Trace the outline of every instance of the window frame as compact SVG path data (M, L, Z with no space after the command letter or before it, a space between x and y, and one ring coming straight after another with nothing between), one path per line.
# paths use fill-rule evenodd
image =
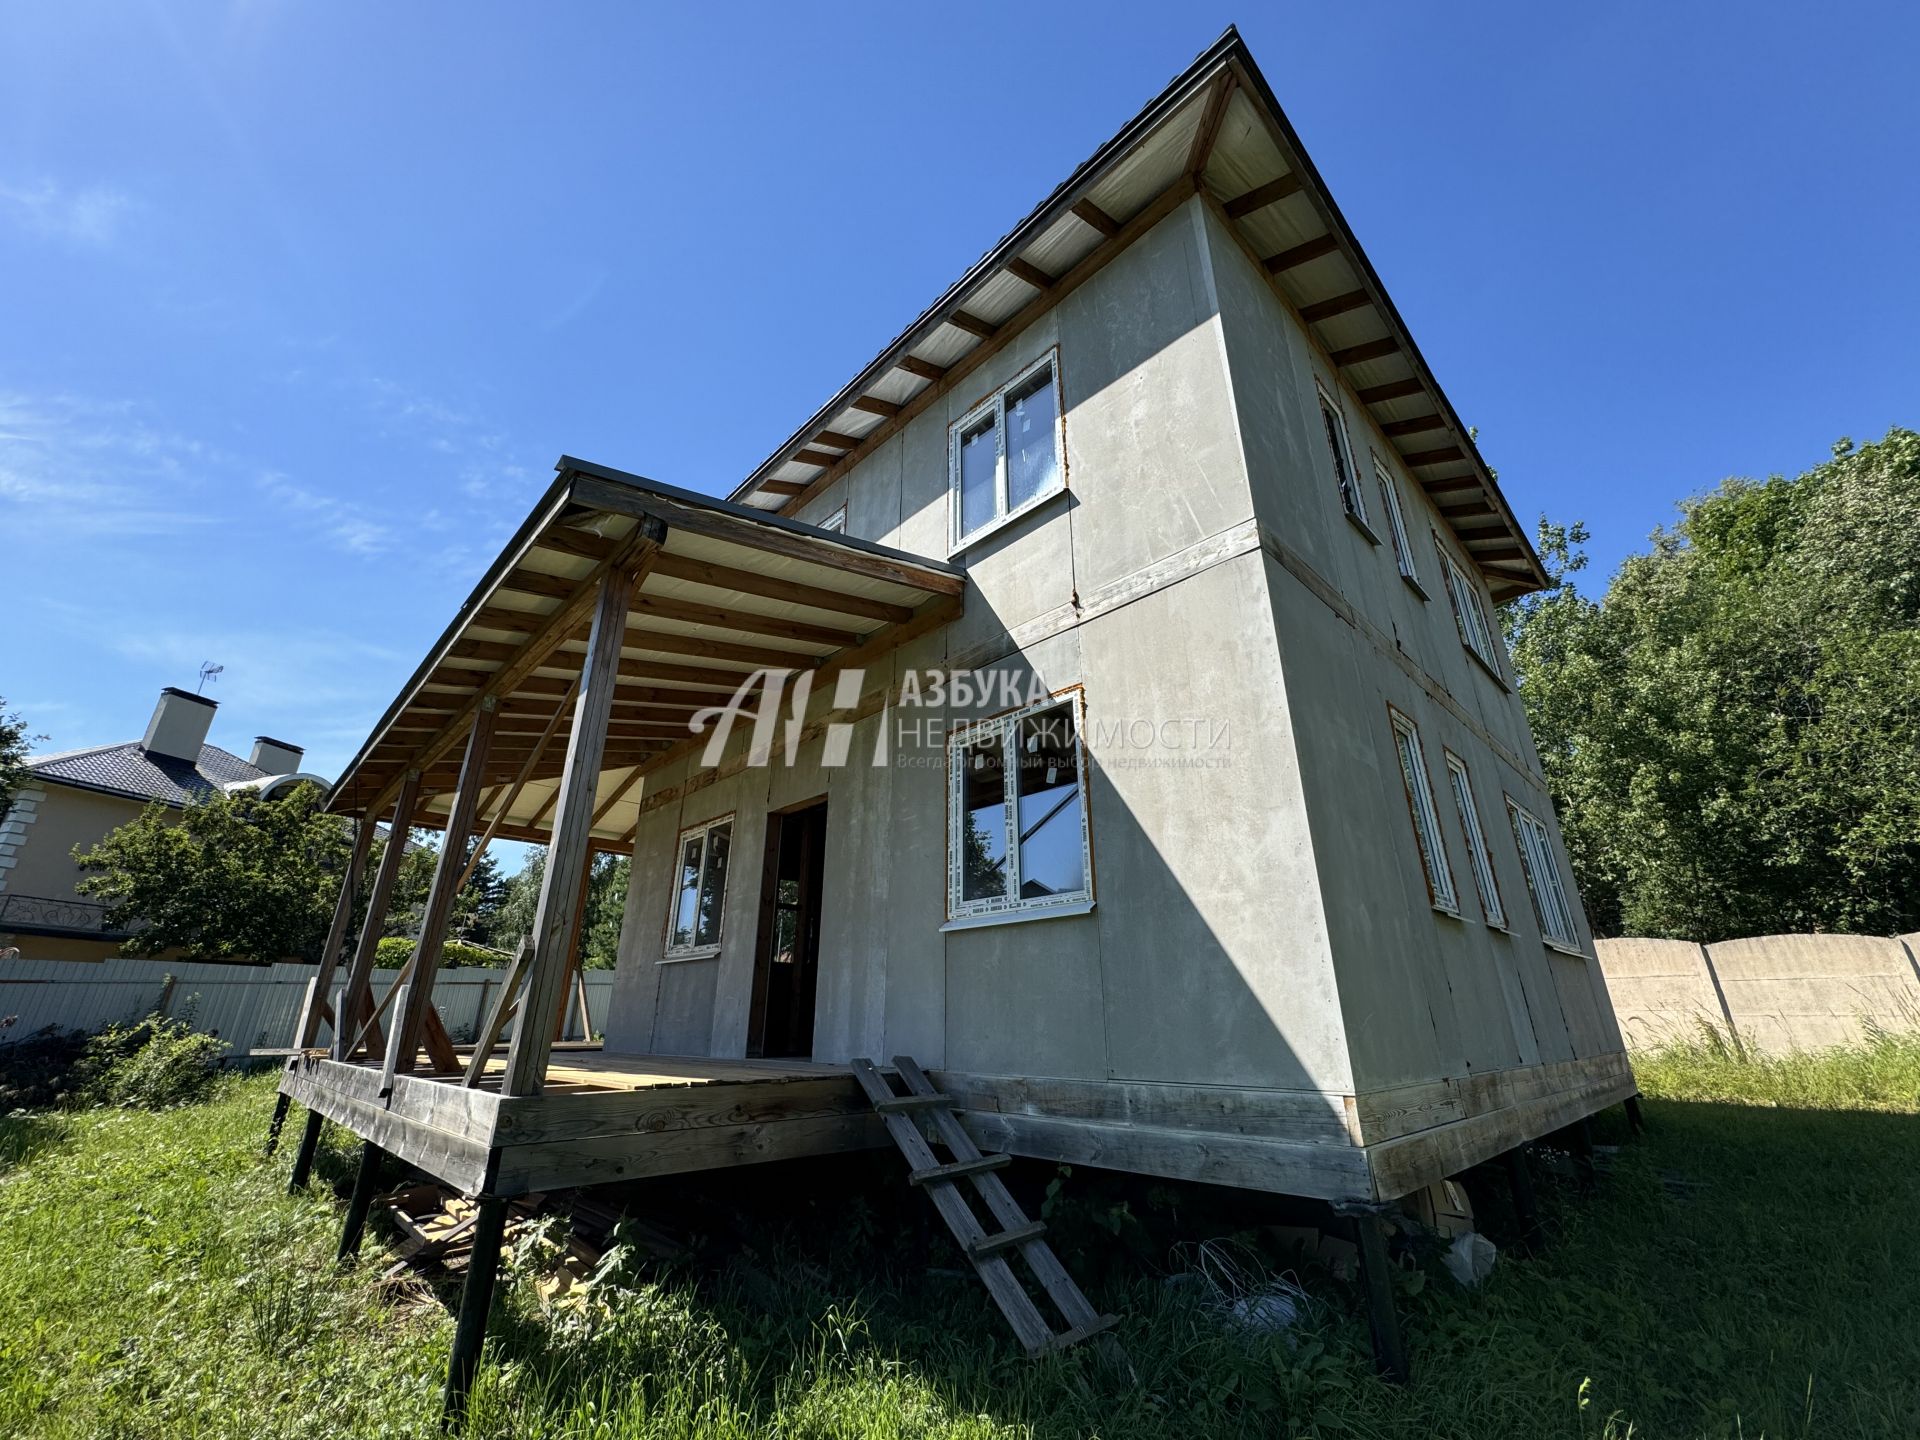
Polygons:
M949 557L961 552L1002 527L1017 520L1068 488L1067 460L1064 436L1065 413L1058 345L1054 345L948 426L949 498ZM1032 379L1035 374L1050 367L1055 414L1053 432L1057 481L1028 498L1017 507L1009 507L1010 475L1008 466L1005 403L1007 394ZM970 531L963 531L960 440L963 434L990 413L995 437L994 514Z
M846 530L848 507L844 501L820 521L817 528L844 535Z
M662 963L711 958L719 954L726 939L724 926L727 887L731 879L731 830L737 812L728 812L678 831L674 846L666 916L663 930ZM671 943L681 892L682 858L689 840L697 836L701 842L701 856L695 890L696 898L704 888L711 848L711 832L724 827L729 830L729 871L722 881L719 911L719 929L713 941L679 946Z
M1508 793L1504 797L1517 850L1544 944L1549 948L1585 958L1579 946L1578 926L1553 843L1552 833L1540 819ZM1543 896L1558 908L1565 922L1563 934L1555 930L1558 921L1549 917ZM1542 887L1541 880L1542 873L1551 886L1550 892Z
M1455 919L1462 919L1457 882L1453 875L1417 723L1391 704L1387 705L1393 734L1395 759L1431 905L1435 911ZM1421 802L1431 827L1430 837L1422 827ZM1402 754L1400 742L1403 737L1410 743L1411 757ZM1439 886L1442 880L1447 890L1443 897Z
M1470 863L1486 924L1491 928L1506 931L1509 927L1495 869L1473 791L1470 772L1464 760L1448 748L1443 747L1443 767L1446 771L1467 845Z
M1504 688L1507 682L1500 656L1500 644L1490 618L1471 577L1435 531L1434 536L1436 551L1442 565L1443 577L1463 646ZM1477 629L1482 641L1476 644L1473 632Z
M1326 384L1315 376L1315 388L1330 456L1334 463L1336 488L1342 502L1343 513L1373 545L1381 543L1367 513L1366 499L1355 461L1350 432L1344 410Z
M1085 698L1083 688L1075 686L1051 693L1044 700L954 727L947 740L946 918L941 931L1089 913L1095 906L1096 886L1091 826L1088 753L1085 737ZM1084 884L1080 891L1033 899L1020 899L1017 764L1009 762L1007 737L1015 736L1023 719L1064 706L1071 711L1078 768L1081 848ZM961 752L989 735L1001 738L1003 789L1002 812L1007 848L1008 895L963 900L963 828L966 818Z
M1398 494L1397 485L1390 468L1377 450L1370 447L1370 456L1376 481L1381 490L1388 534L1400 576L1423 601L1430 599L1428 592L1418 576L1416 563Z

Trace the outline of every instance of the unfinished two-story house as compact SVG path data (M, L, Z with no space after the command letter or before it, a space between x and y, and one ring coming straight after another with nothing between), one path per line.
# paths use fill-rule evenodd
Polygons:
M524 1191L875 1145L919 1108L954 1151L1060 1160L1334 1201L1356 1215L1630 1098L1634 1090L1493 608L1546 582L1527 538L1237 34L1230 32L1094 155L721 502L572 458L338 781L329 804L362 822L446 826L450 886L475 835L551 841L537 932L506 1005L467 1049L436 1032L430 982L446 895L427 909L420 970L388 1000L365 994L366 944L348 964L342 1044L291 1061L284 1092L368 1139L368 1167L392 1152L494 1201ZM600 1051L553 1051L589 849L634 857L616 984ZM893 1060L929 1095L879 1106L863 1059ZM1030 1230L967 1240L976 1258L1043 1242ZM321 985L300 1043L316 1046L332 980Z

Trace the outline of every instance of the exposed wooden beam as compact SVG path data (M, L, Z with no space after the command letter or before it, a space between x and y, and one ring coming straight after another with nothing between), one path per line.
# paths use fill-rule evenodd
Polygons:
M1382 426L1384 434L1391 438L1396 438L1446 428L1447 422L1438 414L1425 415L1386 423Z
M893 402L869 395L862 395L851 402L852 408L879 415L886 418L891 418L898 415L903 407Z
M663 577L678 579L713 588L760 596L806 607L896 623L912 616L912 607L839 592L688 557L663 553L656 559L653 572Z
M336 1035L353 1036L364 1014L371 1013L370 983L377 957L377 946L390 910L393 891L406 849L408 836L416 818L421 789L421 773L410 770L401 781L389 821L387 840L375 877L344 990L344 1001L335 1017ZM368 810L369 823L378 811Z
M1224 213L1231 219L1237 220L1255 211L1294 194L1301 189L1302 182L1298 174L1290 172L1257 187L1224 204Z
M1452 520L1469 517L1488 516L1499 518L1496 510L1481 500L1470 504L1437 507L1438 512L1442 517Z
M749 667L806 667L814 663L816 657L805 653L637 627L628 627L624 639L625 648L691 656Z
M1235 77L1231 71L1224 71L1213 84L1188 154L1186 170L1197 179L1204 173L1210 158L1235 87Z
M830 430L823 430L816 433L815 443L831 446L843 450L849 450L856 447L860 441L856 437Z
M946 317L946 323L982 339L992 339L998 331L999 326L993 323L964 310L956 310Z
M1270 274L1279 274L1313 260L1335 252L1341 247L1338 236L1329 232L1266 258L1263 263Z
M610 558L618 548L619 542L592 532L563 526L551 528L541 534L535 542L537 547L596 561L603 561Z
M1055 282L1055 277L1038 266L1020 258L1015 258L1007 263L1006 268L1007 272L1036 289L1044 291L1050 289Z
M578 932L575 901L586 879L592 818L627 610L632 596L633 577L623 570L611 570L601 578L565 769L558 792L557 812L534 923L534 951L519 1019L503 1075L502 1094L512 1096L536 1094L544 1087L552 1040L551 1024L565 993L565 982Z
M1400 341L1396 337L1388 336L1329 352L1332 363L1342 368L1393 355L1401 350Z
M1524 560L1528 557L1526 551L1518 546L1506 546L1495 549L1469 549L1469 553L1476 561L1517 560Z
M532 748L506 794L493 809L491 818L467 862L455 889L463 888L518 800L536 766L545 755L552 738L571 716L570 701L574 690L570 688L568 695L554 711L538 743ZM572 687L579 684L577 676Z
M420 1044L427 1039L427 1016L452 917L452 912L485 780L488 753L497 719L498 700L488 695L473 714L457 788L445 826L444 838L424 907L412 957L413 975L388 1040L388 1073L412 1073ZM459 1069L450 1044L430 1046L436 1071Z
M542 628L517 647L509 647L485 692L500 698L512 692L519 681L549 661L591 611L601 578L611 569L645 569L665 541L666 528L657 517L636 517L638 521L614 554L601 561L583 582L574 596L548 615ZM474 694L434 739L406 758L412 768L425 769L454 746L469 729L472 715L479 710L484 695ZM397 785L397 778L382 789L370 808L381 809ZM487 642L463 641L450 648L450 653Z
M343 951L357 901L357 892L376 827L372 814L364 814L354 819L354 835L333 918L313 980L309 983L306 1004L297 1022L293 1038L294 1048L307 1049L315 1044L323 1010L331 997L333 978ZM333 1024L337 1030L345 1022L336 1016Z
M1070 207L1074 215L1109 239L1119 235L1121 223L1088 198L1083 198Z
M1370 405L1422 393L1425 387L1422 381L1416 378L1408 378L1360 389L1357 394L1362 403Z
M1411 468L1416 468L1464 460L1466 456L1459 446L1447 446L1442 448L1408 454L1403 457L1404 463Z
M915 376L930 381L938 381L946 375L948 368L910 355L903 355L895 363L895 367Z
M1465 475L1439 478L1420 482L1424 492L1430 496L1484 489L1483 483L1477 476Z
M644 770L642 766L636 765L612 792L603 800L598 801L592 819L593 828L597 828L611 811L631 790L643 778Z
M774 479L769 479L762 482L757 488L766 493L783 497L789 497L803 493L807 487L806 482Z
M635 597L633 604L634 613L756 634L834 646L854 644L864 638L861 633L812 622L664 596L641 594Z
M790 462L823 467L830 466L840 458L838 455L811 449L802 449L790 457Z
M774 523L679 504L666 497L638 493L627 486L582 473L574 481L576 493L595 498L604 508L657 516L676 532L729 540L744 547L803 561L821 568L886 581L929 593L958 594L966 588L965 576L950 568L934 566L907 556L790 530Z
M1316 323L1372 304L1372 296L1366 290L1354 290L1331 298L1302 306L1299 312L1300 318L1307 323Z
M498 589L547 598L563 599L571 595L580 582L575 578L531 570L523 565L510 570L500 583Z

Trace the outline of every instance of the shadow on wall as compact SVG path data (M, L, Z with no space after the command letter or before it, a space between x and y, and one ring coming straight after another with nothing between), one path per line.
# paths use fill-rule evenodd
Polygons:
M1811 1051L1860 1043L1877 1031L1920 1031L1920 934L1897 937L1808 934L1758 937L1701 945L1690 941L1629 938L1597 941L1597 951L1612 1000L1630 1048L1644 1050L1701 1037L1703 1025L1732 1032L1763 1055Z

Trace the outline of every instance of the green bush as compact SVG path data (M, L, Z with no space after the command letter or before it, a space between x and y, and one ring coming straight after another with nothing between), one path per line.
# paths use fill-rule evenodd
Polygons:
M459 941L447 941L443 948L441 968L503 967L512 959L509 955ZM385 937L378 942L376 963L380 968L399 969L413 957L415 941L405 937Z
M83 1104L159 1110L192 1103L205 1097L217 1077L217 1063L229 1046L216 1036L194 1033L185 1021L155 1014L132 1026L113 1025L88 1040L77 1067L77 1097Z

